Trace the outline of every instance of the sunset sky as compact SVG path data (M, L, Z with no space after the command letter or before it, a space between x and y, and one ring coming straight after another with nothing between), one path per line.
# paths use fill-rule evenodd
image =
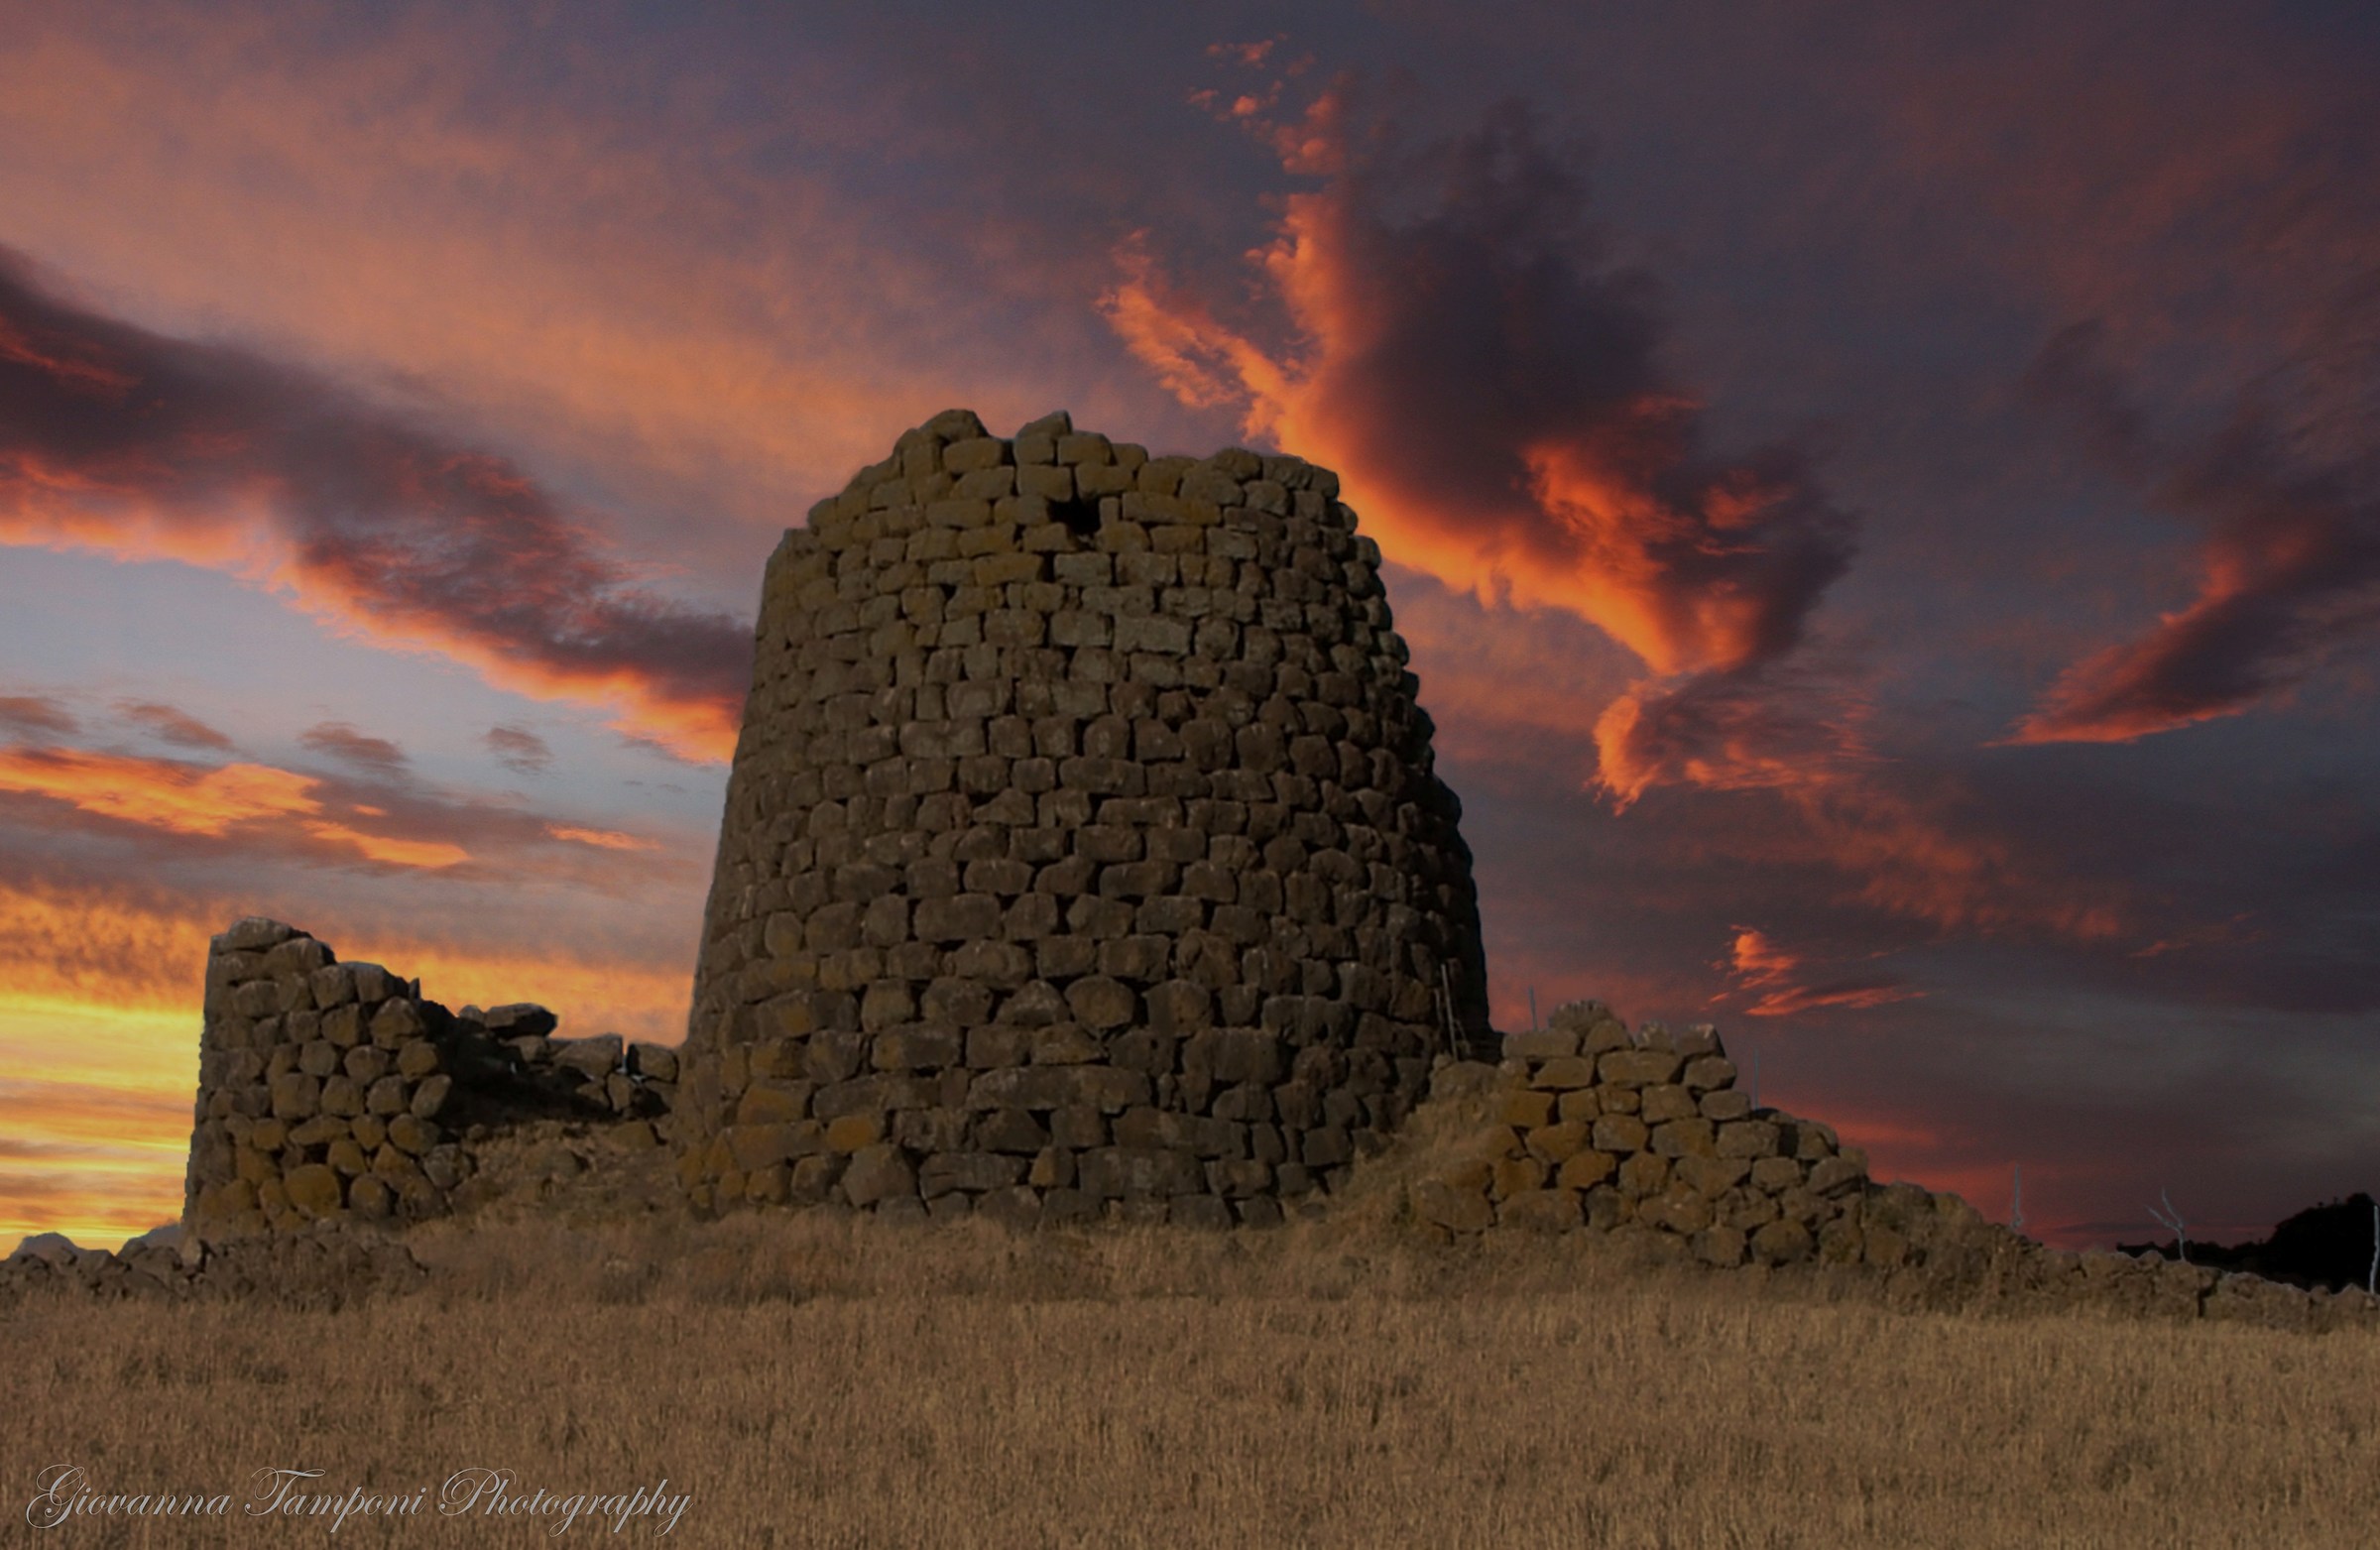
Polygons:
M1586 995L1638 1018L1717 1022L1764 1101L1833 1121L1885 1177L1958 1190L2003 1221L2019 1163L2028 1230L2072 1247L2147 1237L2161 1188L2200 1234L2239 1238L2380 1174L2380 12L2356 2L1449 4L1110 6L49 5L0 0L0 1244L51 1227L108 1245L177 1213L208 933L263 912L413 977L446 1004L543 1001L571 1032L679 1037L763 561L782 530L914 423L963 405L1002 433L1051 410L1160 452L1277 446L1333 468L1374 537L1475 853L1499 1026Z

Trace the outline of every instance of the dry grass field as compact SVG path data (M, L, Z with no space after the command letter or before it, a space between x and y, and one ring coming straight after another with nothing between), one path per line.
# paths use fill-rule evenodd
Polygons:
M1234 1238L1126 1232L1015 1238L988 1228L908 1230L830 1219L741 1220L704 1227L516 1223L423 1237L418 1252L438 1268L420 1290L342 1308L74 1303L39 1296L0 1317L0 1450L13 1540L62 1545L485 1543L654 1536L655 1524L436 1515L435 1487L456 1470L499 1467L554 1492L623 1492L660 1481L691 1494L669 1543L748 1546L2319 1546L2364 1544L2380 1511L2380 1337L2047 1316L1903 1311L1825 1279L1646 1270L1581 1239L1439 1249L1372 1228L1310 1225ZM66 1462L103 1491L199 1489L233 1495L226 1517L169 1522L77 1518L38 1535L22 1519L43 1468ZM320 1489L432 1492L417 1517L244 1519L250 1475L269 1465L323 1471Z

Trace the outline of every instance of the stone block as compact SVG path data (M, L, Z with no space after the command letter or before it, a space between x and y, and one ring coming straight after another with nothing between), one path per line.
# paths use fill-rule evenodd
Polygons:
M1087 1151L1078 1158L1079 1187L1090 1194L1107 1200L1138 1195L1167 1197L1204 1191L1206 1177L1197 1157L1187 1150L1110 1146Z
M1758 1120L1742 1120L1719 1125L1716 1140L1718 1155L1725 1157L1760 1158L1775 1156L1779 1141L1779 1130L1774 1123Z
M1074 1017L1089 1027L1100 1029L1120 1028L1133 1021L1139 1011L1138 997L1127 984L1105 975L1091 975L1077 980L1065 989L1064 998Z
M874 1145L883 1140L886 1134L886 1117L882 1111L867 1111L842 1115L824 1123L823 1143L829 1151L852 1153Z
M929 1199L957 1190L976 1192L1008 1188L1020 1182L1029 1164L1024 1157L998 1153L950 1151L927 1156L917 1167L918 1192Z
M1616 1182L1623 1195L1631 1199L1640 1199L1661 1192L1669 1182L1669 1160L1648 1152L1639 1152L1624 1158L1618 1169Z
M1280 1081L1286 1074L1284 1046L1280 1036L1259 1028L1210 1028L1192 1035L1183 1046L1183 1071L1188 1075L1201 1076L1219 1084L1254 1083L1268 1086Z
M629 1045L627 1058L628 1070L633 1074L655 1081L672 1082L677 1081L679 1065L678 1051L672 1047L651 1042L640 1041Z
M1647 1129L1636 1116L1606 1114L1595 1120L1592 1132L1593 1143L1599 1150L1617 1154L1634 1153L1642 1150L1650 1134Z
M1743 1231L1719 1222L1693 1235L1691 1247L1696 1257L1706 1264L1721 1268L1735 1267L1744 1261L1748 1241Z
M370 1019L370 1033L372 1042L381 1048L395 1050L429 1031L417 1006L412 1000L400 998L382 1002Z
M1529 1077L1530 1086L1537 1089L1559 1091L1588 1088L1596 1085L1598 1078L1597 1065L1591 1058L1581 1057L1559 1057L1543 1061Z
M1712 1201L1685 1182L1673 1177L1658 1195L1647 1196L1637 1202L1637 1221L1681 1236L1692 1237L1713 1225L1715 1214Z
M1247 1155L1248 1141L1246 1128L1228 1121L1142 1106L1128 1109L1113 1121L1112 1132L1116 1145L1127 1148L1186 1150L1201 1158L1237 1158Z
M1019 1108L1006 1108L994 1111L977 1122L975 1133L977 1146L982 1150L1005 1153L1037 1154L1049 1145L1050 1132L1026 1110Z
M1863 1164L1841 1155L1824 1159L1812 1164L1808 1178L1808 1186L1813 1192L1822 1196L1843 1195L1854 1189L1864 1179L1865 1171Z
M1558 1167L1587 1147L1589 1140L1589 1127L1583 1122L1568 1122L1543 1126L1529 1131L1524 1137L1524 1142L1530 1154L1551 1166Z
M1617 1086L1643 1088L1674 1082L1682 1068L1682 1059L1672 1051L1653 1049L1614 1049L1597 1057L1597 1075L1603 1083Z
M1698 1110L1702 1117L1719 1124L1745 1119L1751 1112L1751 1104L1747 1094L1736 1090L1716 1090L1702 1094L1698 1103Z
M1683 1085L1676 1084L1662 1084L1638 1090L1638 1113L1648 1127L1693 1116L1698 1113L1696 1100Z
M1651 1128L1650 1148L1661 1155L1675 1159L1688 1156L1709 1157L1716 1156L1716 1130L1709 1121L1697 1118L1671 1120Z
M1550 1171L1542 1160L1528 1156L1505 1156L1494 1159L1489 1168L1491 1194L1499 1201L1543 1187ZM1315 1159L1308 1157L1311 1166Z
M624 1051L623 1037L615 1032L585 1038L552 1040L549 1057L557 1067L578 1072L590 1080L599 1082L621 1067Z
M1760 1262L1770 1264L1791 1264L1810 1258L1815 1243L1808 1228L1801 1223L1786 1218L1766 1223L1750 1234L1749 1251Z
M877 1034L873 1042L872 1062L877 1070L899 1071L937 1070L964 1064L962 1036L955 1028L915 1025L888 1029Z
M1537 1130L1554 1122L1558 1099L1566 1095L1536 1090L1514 1090L1503 1095L1495 1110L1495 1122L1523 1132Z
M292 1069L274 1077L270 1085L272 1117L285 1122L302 1121L317 1112L320 1092L319 1079Z
M326 1164L307 1164L290 1170L283 1181L289 1204L301 1215L311 1220L326 1218L342 1209L345 1203L345 1187L337 1172Z
M892 1200L917 1194L916 1173L899 1148L891 1144L879 1143L864 1148L854 1155L840 1177L841 1187L852 1205L861 1208L879 1207Z
M1707 1154L1682 1154L1673 1161L1673 1173L1706 1196L1717 1199L1743 1182L1753 1167L1747 1159L1719 1157Z
M1116 1114L1150 1101L1150 1082L1146 1074L1098 1065L1041 1065L985 1071L974 1078L967 1100L970 1109L985 1110L1013 1107L1037 1112L1073 1108Z
M1561 1164L1556 1181L1563 1189L1587 1191L1612 1178L1617 1168L1617 1158L1602 1150L1584 1150L1573 1155Z
M1731 1087L1738 1073L1732 1062L1720 1055L1707 1055L1687 1061L1681 1079L1688 1090L1698 1095Z
M1507 1033L1503 1040L1503 1059L1535 1060L1576 1057L1580 1054L1580 1029L1573 1027L1548 1027L1540 1029Z

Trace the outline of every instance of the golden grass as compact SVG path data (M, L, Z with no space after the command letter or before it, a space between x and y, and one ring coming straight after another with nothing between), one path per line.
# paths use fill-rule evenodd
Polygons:
M43 1466L79 1463L100 1490L195 1489L232 1493L234 1519L163 1524L85 1519L54 1531L60 1545L326 1542L324 1520L237 1521L250 1474L262 1465L318 1468L339 1490L430 1487L464 1467L501 1467L558 1490L626 1490L663 1478L693 1494L671 1543L756 1546L2195 1546L2361 1544L2380 1509L2380 1335L1897 1311L1823 1279L1641 1270L1584 1239L1436 1249L1372 1229L1310 1224L1259 1236L1106 1233L1037 1236L780 1218L581 1228L527 1222L423 1236L417 1250L440 1270L422 1291L332 1312L232 1304L95 1306L37 1296L0 1317L0 1479L15 1523ZM350 1519L329 1543L528 1543L546 1523ZM605 1524L582 1522L562 1538L604 1537Z

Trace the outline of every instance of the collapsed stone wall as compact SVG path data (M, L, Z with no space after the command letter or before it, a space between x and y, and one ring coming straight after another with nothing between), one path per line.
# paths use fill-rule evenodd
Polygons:
M1489 1091L1485 1124L1438 1173L1415 1182L1411 1199L1416 1216L1454 1233L1478 1233L1499 1225L1553 1231L1637 1225L1681 1238L1704 1261L1723 1266L1745 1262L1791 1263L1817 1254L1830 1262L1896 1263L1907 1241L1890 1227L1861 1219L1867 1160L1857 1147L1842 1147L1832 1128L1751 1104L1715 1028L1701 1024L1675 1033L1651 1021L1632 1033L1603 1003L1589 1001L1557 1008L1544 1028L1504 1036L1502 1064Z
M1433 1060L1491 1047L1471 865L1379 579L1380 557L1325 469L1249 451L1158 458L1053 416L1001 439L956 410L914 430L786 536L768 565L756 638L756 671L731 775L698 966L678 1123L680 1177L697 1209L794 1201L941 1217L982 1210L1018 1223L1108 1214L1218 1223L1277 1220L1280 1200L1337 1187L1421 1096Z
M519 1125L546 1120L646 1129L666 1118L675 1093L676 1051L608 1034L582 1039L554 1039L555 1014L532 1004L451 1012L377 963L340 963L329 945L285 923L251 916L212 939L206 968L199 1071L181 1221L194 1240L219 1241L354 1221L403 1224L469 1206L496 1184L481 1165L479 1144Z
M1562 1006L1543 1028L1504 1036L1500 1065L1449 1065L1438 1070L1431 1105L1458 1111L1452 1141L1435 1146L1403 1177L1404 1207L1415 1221L1457 1241L1502 1233L1586 1233L1627 1240L1653 1260L1691 1260L1718 1268L1798 1266L1879 1278L1893 1294L1921 1305L2050 1310L2096 1307L2123 1314L2313 1329L2380 1326L2380 1300L2355 1287L2311 1292L2249 1274L2143 1253L2057 1251L1985 1219L1961 1196L1871 1179L1863 1150L1842 1144L1833 1127L1749 1102L1716 1028L1701 1024L1675 1033L1652 1021L1631 1032L1602 1002Z

